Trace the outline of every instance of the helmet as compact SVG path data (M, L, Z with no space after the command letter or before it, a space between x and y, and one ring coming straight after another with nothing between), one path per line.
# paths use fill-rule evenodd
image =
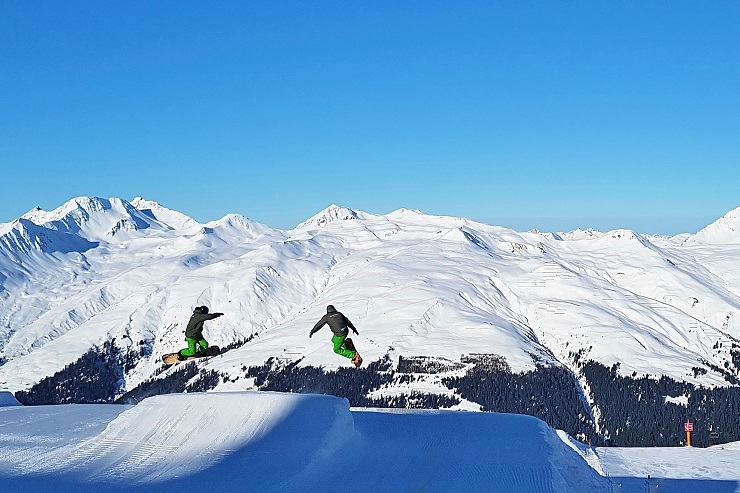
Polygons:
M334 312L336 311L335 307L332 305L328 305L327 308L327 313Z
M208 314L209 312L209 311L208 307L204 305L200 307L202 315L203 314Z

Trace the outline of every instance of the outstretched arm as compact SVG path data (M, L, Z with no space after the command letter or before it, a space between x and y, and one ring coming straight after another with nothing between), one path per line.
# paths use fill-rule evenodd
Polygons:
M327 322L327 317L325 314L315 325L312 329L309 334L309 338L316 332L324 326Z
M355 334L359 335L359 333L351 321L345 316L346 317L344 317L347 324L352 330Z
M223 313L217 313L206 314L196 313L192 315L188 325L194 324L217 318L223 315Z

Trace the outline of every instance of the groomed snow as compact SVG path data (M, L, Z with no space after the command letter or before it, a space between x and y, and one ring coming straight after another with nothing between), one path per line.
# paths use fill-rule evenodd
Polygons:
M0 407L15 406L20 406L21 404L14 396L12 393L5 391L0 391Z
M0 491L38 493L200 491L221 492L402 492L571 493L644 492L648 473L661 492L740 492L740 460L737 447L702 449L590 449L569 439L535 418L529 416L455 411L365 410L350 409L346 400L330 396L248 392L226 393L152 396L135 406L105 405L79 405L0 408Z

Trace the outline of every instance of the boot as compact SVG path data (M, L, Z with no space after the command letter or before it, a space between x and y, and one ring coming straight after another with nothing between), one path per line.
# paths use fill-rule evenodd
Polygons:
M361 365L362 361L362 359L358 352L355 352L355 354L351 361L356 367L359 367Z

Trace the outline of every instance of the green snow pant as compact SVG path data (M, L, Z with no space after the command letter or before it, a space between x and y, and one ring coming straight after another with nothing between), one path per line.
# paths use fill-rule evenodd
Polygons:
M199 352L205 353L209 345L207 341L203 339L198 340L186 337L186 340L188 344L188 348L183 349L179 352L182 356L187 357L192 356ZM200 346L199 351L197 350L197 346Z
M344 347L344 343L346 336L332 335L332 341L334 348L334 352L338 354L347 358L351 359L355 356L356 352L351 350L349 350Z

